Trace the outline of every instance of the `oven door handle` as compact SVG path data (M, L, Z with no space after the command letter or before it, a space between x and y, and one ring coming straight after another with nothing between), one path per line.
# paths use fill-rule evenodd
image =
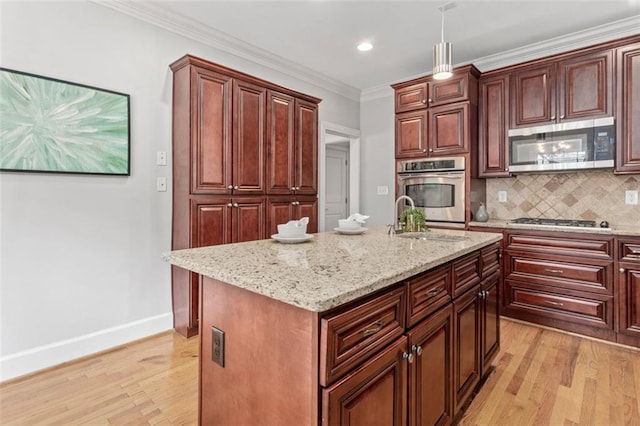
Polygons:
M452 175L448 174L441 174L443 175L437 174L432 174L426 175L422 174L418 175L419 174L415 174L413 175L398 175L399 179L404 180L408 179L423 178L434 178L457 179L462 179L465 177L461 174Z

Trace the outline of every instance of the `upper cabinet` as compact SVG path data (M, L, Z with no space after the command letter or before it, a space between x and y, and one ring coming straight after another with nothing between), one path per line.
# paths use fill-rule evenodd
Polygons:
M481 76L479 93L478 168L478 177L502 177L509 176L508 165L509 97L509 73L504 73Z
M456 69L450 79L440 81L427 77L393 85L395 92L395 158L418 158L469 153L471 135L475 130L479 71L471 65Z
M626 46L618 48L616 52L617 60L617 137L616 150L617 154L615 172L620 173L640 173L640 167L640 48L640 42Z
M613 72L613 58L611 49L571 56L559 61L548 61L518 69L511 73L511 128L557 123L565 121L609 116L613 114L612 90Z

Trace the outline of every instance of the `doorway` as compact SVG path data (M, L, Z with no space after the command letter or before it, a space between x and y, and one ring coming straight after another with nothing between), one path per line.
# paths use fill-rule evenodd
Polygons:
M319 181L318 232L332 231L337 225L337 220L358 212L359 206L360 131L325 121L321 121L319 156Z

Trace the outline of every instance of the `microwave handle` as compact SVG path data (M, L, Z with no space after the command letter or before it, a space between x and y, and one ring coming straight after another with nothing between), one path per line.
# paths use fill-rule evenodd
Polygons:
M433 177L440 178L453 179L460 180L458 179L463 179L463 175L445 175L432 174L428 175L398 175L399 180L404 180L412 178L428 178Z

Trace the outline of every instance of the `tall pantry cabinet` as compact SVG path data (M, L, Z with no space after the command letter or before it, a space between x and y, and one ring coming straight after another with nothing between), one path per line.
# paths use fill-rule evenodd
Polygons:
M305 216L310 218L308 232L317 232L317 128L319 99L302 94L187 54L169 66L173 72L173 192L172 250L262 239L276 232L277 224ZM187 338L198 333L198 294L199 274L172 266L172 298L175 330Z

